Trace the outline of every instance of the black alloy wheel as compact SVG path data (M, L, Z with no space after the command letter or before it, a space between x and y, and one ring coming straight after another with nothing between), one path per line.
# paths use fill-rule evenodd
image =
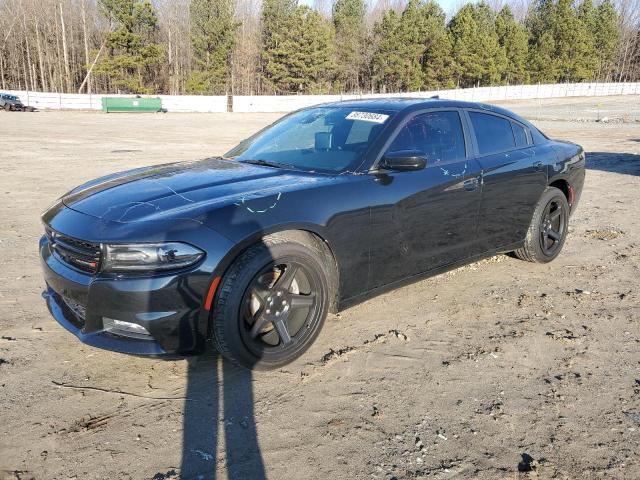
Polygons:
M321 330L329 309L329 298L335 290L333 274L321 245L314 238L303 232L289 232L270 235L241 254L231 265L222 278L212 308L213 342L219 352L228 359L247 368L263 370L277 368L296 359L311 345Z
M567 236L570 211L569 205L566 197L562 191L554 187L547 187L537 204L523 246L513 252L516 257L526 261L538 263L548 263L558 256L565 242Z
M316 274L303 264L292 259L285 261L272 262L255 276L245 293L242 305L240 331L247 348L260 357L281 351L289 350L295 351L314 330L314 326L320 321L317 297L319 290L319 280Z
M540 243L543 253L548 256L553 256L562 244L561 242L565 236L566 218L567 213L564 206L567 202L562 202L557 199L551 199L545 208L540 226Z

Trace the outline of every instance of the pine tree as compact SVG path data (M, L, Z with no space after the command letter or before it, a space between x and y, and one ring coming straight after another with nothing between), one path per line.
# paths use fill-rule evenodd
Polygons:
M506 54L500 46L495 26L495 15L488 5L482 2L476 5L468 4L464 5L452 19L449 25L453 42L453 56L455 63L455 75L458 85L462 87L469 87L477 84L486 85L499 83L507 64Z
M443 28L438 30L432 41L425 52L424 69L424 89L430 89L453 88L455 85L453 78L454 70L454 62L452 56L453 42L450 32L444 28L443 22Z
M592 0L581 0L577 8L577 14L579 19L589 32L593 32L595 30L596 16L596 10Z
M336 0L333 9L333 19L335 30L336 58L336 73L339 86L343 90L353 91L359 89L362 84L360 78L362 73L364 58L364 52L367 38L366 17L366 6L364 0Z
M553 18L555 7L553 0L536 0L531 7L528 13L525 24L530 36L528 60L528 67L531 80L535 82L544 83L551 83L556 82L560 74L558 70L558 65L555 59L556 43L553 30Z
M164 53L162 45L152 42L153 35L157 27L157 18L155 10L149 0L100 0L99 4L103 14L110 22L112 30L107 34L106 43L107 52L96 65L93 72L97 76L105 77L116 91L128 93L151 93L159 90L155 74L163 57Z
M401 34L401 23L400 16L393 10L388 10L383 15L382 19L374 25L374 40L376 44L376 49L372 59L373 78L372 79L374 87L378 90L383 92L392 91L400 91L403 83L400 73L404 62L403 55L403 46Z
M261 61L262 79L264 90L274 92L282 88L283 81L288 75L287 67L284 62L289 54L291 46L289 41L292 17L297 7L297 0L264 0L262 14L262 44Z
M534 82L543 83L553 83L557 82L560 75L555 57L556 44L551 31L545 31L536 40L534 45L530 48L530 52L528 58L530 77Z
M527 83L529 79L529 75L527 69L528 43L528 33L525 28L516 21L509 7L505 5L496 16L496 29L499 43L505 54L507 62L504 70L503 81L509 84L516 84Z
M385 89L409 91L413 91L424 88L437 88L450 86L452 62L451 57L451 41L445 27L445 14L434 0L410 0L400 17L393 11L387 11L375 28L377 39L377 47L373 60L377 84Z
M292 34L293 40L293 51L289 61L290 67L291 84L295 87L295 91L317 94L327 93L331 91L335 68L334 32L332 24L320 13L305 6L299 6L295 11Z
M414 91L423 88L426 82L425 71L429 64L430 73L434 73L432 69L441 66L446 67L446 65L435 65L436 60L442 60L441 50L447 46L442 37L445 31L445 14L436 2L432 0L410 0L401 16L401 38L404 49L403 55L405 64L403 78L403 85L406 90Z
M293 93L300 92L319 93L329 91L334 71L333 29L329 21L318 12L305 6L297 6L297 0L265 0L262 17L263 25L262 76L265 87L276 93Z
M620 41L619 16L610 0L606 0L597 7L592 33L593 32L595 39L595 47L598 58L598 77L602 80L609 81L615 69L615 60Z
M427 89L448 88L454 85L452 79L453 72L452 43L451 36L446 27L446 15L440 6L434 0L429 0L421 4L420 12L421 23L420 36L417 41L422 44L423 49L421 62L422 74L422 87Z
M556 43L555 59L560 74L558 81L563 82L589 80L593 78L595 70L593 43L585 24L580 18L573 4L573 0L558 0L553 18L552 30Z
M594 22L594 15L593 6L590 0L584 0L576 10L573 4L573 0L539 0L534 6L527 21L531 36L529 63L532 79L541 82L564 82L589 80L595 77L597 68L597 57L591 29Z
M234 0L191 0L190 4L191 26L191 40L195 62L195 68L188 80L186 87L187 92L199 94L226 94L230 92L231 55L235 44L236 31L240 25L234 18Z

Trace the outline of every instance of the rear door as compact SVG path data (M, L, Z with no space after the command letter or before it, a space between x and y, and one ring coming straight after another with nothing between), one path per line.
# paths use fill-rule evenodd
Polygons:
M473 153L469 138L464 129L464 119L457 110L433 110L417 115L408 120L399 131L387 149L387 153L406 150L422 151L426 156L427 164L424 170L405 172L390 172L385 175L372 176L375 192L374 197L380 199L381 203L372 207L371 272L370 285L375 288L468 257L474 248L478 209L481 197L480 182L480 168L472 157Z
M525 238L537 202L547 185L546 167L544 166L542 147L534 145L527 127L505 116L478 110L468 110L467 115L474 134L476 158L482 169L482 199L480 207L478 226L478 246L483 252L513 245Z

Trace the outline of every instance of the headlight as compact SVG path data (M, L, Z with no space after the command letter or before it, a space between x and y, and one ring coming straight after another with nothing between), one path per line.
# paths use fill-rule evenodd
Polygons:
M150 244L104 245L103 270L115 272L148 272L183 268L195 264L204 256L204 252L191 245L177 242L170 242L166 243Z

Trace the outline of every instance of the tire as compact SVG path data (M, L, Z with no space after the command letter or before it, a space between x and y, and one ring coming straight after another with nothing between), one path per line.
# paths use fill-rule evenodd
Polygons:
M555 259L561 251L567 236L570 210L566 197L562 191L554 187L548 187L543 193L537 205L523 246L513 252L518 259L536 263L547 263Z
M219 286L212 311L213 344L223 356L235 363L250 369L263 370L275 369L291 362L303 354L320 333L328 312L331 287L330 274L323 260L322 252L302 233L291 232L271 235L242 253L233 263L223 277Z
M5 110L7 111L11 111L11 105L9 104L5 104L4 107Z

